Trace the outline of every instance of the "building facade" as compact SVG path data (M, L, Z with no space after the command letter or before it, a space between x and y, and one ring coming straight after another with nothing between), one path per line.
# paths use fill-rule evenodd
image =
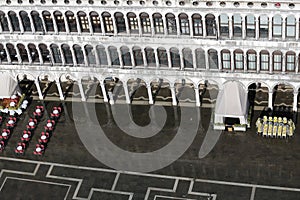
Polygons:
M82 84L83 77L93 77L97 79L103 95L104 102L114 103L113 97L106 86L108 77L116 77L123 83L126 102L130 104L132 95L127 86L130 80L141 79L147 91L149 104L154 104L153 84L162 81L168 83L173 106L178 104L178 88L187 83L193 87L195 106L201 106L201 85L214 84L221 90L227 81L238 81L247 92L252 84L263 86L268 91L268 107L272 108L274 104L273 92L280 86L284 85L290 89L293 96L292 107L297 112L298 98L298 92L300 87L299 70L300 43L299 38L300 2L283 0L279 1L211 1L143 0L139 1L73 0L1 0L0 5L0 70L17 79L25 74L35 81L40 100L44 98L40 85L41 80L46 76L56 83L61 101L65 98L61 85L66 77L71 78L78 84L82 101L87 100Z

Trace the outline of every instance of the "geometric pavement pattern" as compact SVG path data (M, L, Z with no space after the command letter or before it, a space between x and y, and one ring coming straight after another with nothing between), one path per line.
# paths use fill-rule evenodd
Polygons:
M12 199L66 199L89 200L99 199L102 200L225 200L229 199L248 200L253 200L270 199L274 200L279 199L299 199L300 193L300 188L295 188L250 184L246 183L230 182L213 180L197 179L182 177L143 173L123 171L119 171L110 169L96 168L30 160L4 157L0 157L0 185L0 194L1 200Z

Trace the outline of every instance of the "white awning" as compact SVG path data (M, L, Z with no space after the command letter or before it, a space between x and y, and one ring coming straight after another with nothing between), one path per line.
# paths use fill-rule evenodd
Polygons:
M224 117L226 117L239 118L241 124L246 124L247 122L248 108L248 97L247 93L240 83L239 83L235 81L230 81L226 83L225 84L223 90L220 91L218 95L216 104L215 113L215 123L224 123Z
M5 98L9 98L14 94L18 92L18 93L20 92L17 81L12 78L8 73L1 73L0 71L0 97L1 99Z

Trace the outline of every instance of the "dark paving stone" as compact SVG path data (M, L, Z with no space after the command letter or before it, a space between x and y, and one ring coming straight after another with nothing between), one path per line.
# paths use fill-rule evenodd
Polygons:
M47 183L33 182L29 180L28 180L7 179L0 193L1 200L22 200L33 199L31 200L40 199L50 200L57 199L64 199L67 193L69 188L68 186L60 185L56 185L52 183Z
M94 191L92 196L91 199L92 200L127 200L129 199L129 195L122 194L118 194L110 193L106 192Z
M258 188L256 191L254 200L271 200L269 199L276 200L299 200L300 198L300 192L287 191L277 190L264 189Z

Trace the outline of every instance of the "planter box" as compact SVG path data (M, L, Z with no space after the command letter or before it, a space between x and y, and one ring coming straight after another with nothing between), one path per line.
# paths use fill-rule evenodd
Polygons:
M225 130L225 125L215 124L214 125L214 130Z
M246 129L246 125L244 126L234 126L234 131L244 131L245 133Z

